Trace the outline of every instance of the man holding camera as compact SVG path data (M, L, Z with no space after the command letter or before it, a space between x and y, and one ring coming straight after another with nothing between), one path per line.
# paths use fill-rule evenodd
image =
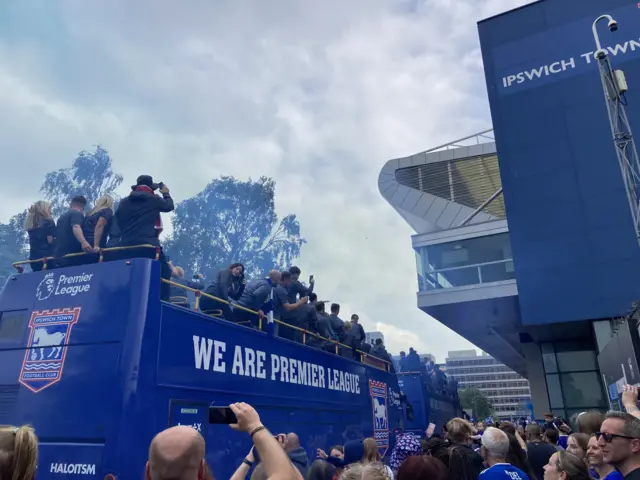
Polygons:
M159 236L162 231L162 224L161 213L167 213L174 210L174 203L169 193L168 187L162 183L155 184L151 176L147 175L142 175L138 177L136 185L132 186L132 193L121 200L116 215L117 221L121 231L121 237L120 246L151 245L155 247L160 246ZM122 256L126 258L136 257L151 258L155 257L155 250L148 248L135 249L123 251ZM171 278L172 270L162 250L159 259L161 266L161 277L168 280ZM161 299L166 301L170 300L170 285L162 281L161 288ZM159 188L161 196L154 193Z

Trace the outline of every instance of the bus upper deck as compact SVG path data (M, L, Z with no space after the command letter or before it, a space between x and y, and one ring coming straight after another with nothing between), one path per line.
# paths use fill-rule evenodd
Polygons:
M402 410L397 379L386 362L361 352L359 362L198 312L198 291L194 310L160 301L160 269L157 261L136 258L97 263L11 276L0 295L0 423L34 425L41 443L38 477L43 479L63 476L138 478L142 474L151 437L169 425L188 424L201 432L207 443L207 458L216 476L229 478L249 448L248 440L225 426L208 424L208 408L243 400L255 406L271 432L296 432L310 457L317 449L368 436L375 437L383 455L393 446L394 432L401 427ZM304 341L315 337L315 333L302 331ZM336 349L350 348L336 343ZM107 260L108 250L100 256Z

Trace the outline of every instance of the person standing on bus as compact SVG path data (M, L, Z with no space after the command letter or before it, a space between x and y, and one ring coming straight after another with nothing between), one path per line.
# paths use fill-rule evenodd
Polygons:
M357 314L353 314L351 317L352 330L357 342L358 348L361 348L362 345L366 343L366 335L364 330L361 324L359 324L359 317Z
M93 248L96 253L101 249L106 247L107 241L112 223L112 219L114 215L114 201L112 197L108 195L102 195L96 202L92 210L85 216L83 224L83 232L86 239Z
M150 175L140 175L135 185L131 187L132 191L129 195L121 200L116 213L117 221L121 232L120 247L131 247L139 245L151 245L155 247L160 247L159 236L163 229L161 213L167 213L174 210L174 203L167 186L161 183L156 185ZM134 257L151 258L155 257L155 250L147 248L128 249L118 254L118 258L130 258ZM160 249L159 259L161 270L161 277L167 281L171 278L172 270L161 247ZM161 299L165 301L170 301L170 287L168 283L162 282L160 287ZM153 193L160 188L161 196Z
M345 323L339 316L340 309L340 305L336 303L332 303L330 308L331 312L329 316L331 321L333 331L335 332L337 336L339 341L343 340L345 336Z
M84 221L84 211L87 201L84 196L76 196L71 199L70 209L59 217L56 228L56 233L55 262L57 267L64 267L76 265L83 263L82 257L60 258L70 254L84 252L89 253L93 253L93 247L86 240L82 230L82 226Z
M309 297L312 292L313 294L314 284L314 279L312 274L309 279L309 287L305 287L299 280L301 272L300 268L296 266L293 266L288 270L292 277L292 281L288 288L289 303L295 303L299 297Z
M298 327L297 309L308 302L308 297L303 297L297 301L293 302L290 301L289 290L292 280L292 274L288 271L283 271L281 275L280 283L274 288L274 309L276 317L284 323ZM302 337L298 331L293 328L285 326L281 326L279 330L281 338L287 338L291 340L296 340Z
M35 202L29 209L25 223L25 229L28 233L30 250L29 259L35 260L47 257L53 257L54 253L54 243L56 232L56 225L52 217L50 202L42 201ZM30 264L32 271L41 271L43 267L43 262L35 262Z

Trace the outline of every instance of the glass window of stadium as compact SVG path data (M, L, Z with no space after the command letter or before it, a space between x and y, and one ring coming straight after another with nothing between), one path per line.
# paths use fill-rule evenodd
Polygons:
M565 342L541 343L541 350L550 406L553 413L564 418L570 418L574 413L592 409L601 410L607 408L608 404L605 396L597 366L596 354L588 341L569 341Z
M417 263L420 288L424 290L431 289L448 288L515 279L515 275L510 242L508 232L486 236L459 240L452 242L435 244L416 248Z

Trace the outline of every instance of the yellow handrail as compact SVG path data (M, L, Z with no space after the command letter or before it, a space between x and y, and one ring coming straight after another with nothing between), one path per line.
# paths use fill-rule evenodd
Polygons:
M262 330L262 319L259 315L258 312L240 305L232 304L228 301L214 296L202 291L163 278L161 281L178 288L195 293L195 310L199 312L200 297L204 296L218 302L233 306L233 308L243 310L259 317L259 329ZM62 257L45 257L38 259L27 260L15 262L11 265L22 274L24 270L23 265L43 262L43 270L46 270L48 261L58 259L79 257L92 254L94 253L79 252L66 255ZM306 337L308 335L335 345L335 353L339 354L339 346L353 350L350 346L343 344L336 340L328 339L317 334L279 320L275 318L274 322L303 333L303 342L306 346ZM148 244L141 244L143 245L113 247L102 249L98 252L100 254L99 263L103 261L104 253L128 250L140 248L148 248L156 250L155 260L159 259L161 247ZM355 352L360 354L361 361L366 357L385 364L385 371L390 371L390 362L371 355L361 350L355 349Z
M47 270L47 265L49 261L53 260L79 257L89 255L95 255L94 251L90 253L84 252L78 252L65 255L61 257L44 257L37 259L24 260L12 263L12 265L19 273L23 273L24 271L23 265L38 263L43 262L43 270ZM98 263L102 263L103 261L104 253L128 250L142 248L156 249L155 261L157 259L158 261L161 247L148 244L140 244L142 245L128 246L122 246L100 249L98 253L100 255Z
M176 287L196 293L196 311L199 311L199 297L203 296L231 306L235 309L237 308L259 316L258 312L240 305L234 304L226 300L214 296L205 292L165 279L160 279L164 282ZM350 346L343 344L336 340L328 339L317 334L296 326L295 326L274 318L274 322L303 333L303 342L306 346L306 334L335 345L335 353L338 354L340 346L353 350ZM355 352L361 354L361 361L365 356L378 362L382 362L385 366L385 371L390 371L390 362L371 355L361 350L355 349ZM262 330L262 318L259 317L259 329Z

